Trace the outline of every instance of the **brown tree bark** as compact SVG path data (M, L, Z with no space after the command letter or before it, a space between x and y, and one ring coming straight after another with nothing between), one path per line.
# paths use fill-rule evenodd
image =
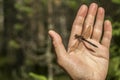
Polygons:
M47 58L46 56L48 68L48 80L53 80L53 66L52 62L53 56L52 58L51 47L52 49L50 39L48 37L47 42L47 47L46 52ZM47 18L48 22L48 29L49 29L53 28L53 24L52 26L53 22L52 18L53 14L53 8L52 3L53 5L53 0L48 0L48 4L47 2L48 8L48 20Z

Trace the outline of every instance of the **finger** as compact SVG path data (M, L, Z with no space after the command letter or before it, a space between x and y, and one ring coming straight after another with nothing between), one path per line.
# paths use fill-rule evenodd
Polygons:
M74 22L73 25L71 33L69 42L68 46L68 50L73 44L75 39L75 36L74 38L75 34L81 34L83 23L86 16L87 12L88 9L86 5L82 5L79 10L76 17Z
M98 10L96 21L94 28L93 35L92 34L92 39L97 40L95 41L100 41L100 40L102 33L103 24L105 12L103 8L101 6Z
M96 3L92 3L89 8L88 14L86 19L85 22L84 26L84 30L85 32L87 28L90 27L91 27L90 33L89 36L90 38L92 31L92 27L94 23L95 18L98 6Z
M108 48L109 48L111 39L112 37L112 25L110 21L108 20L106 20L104 24L104 32L103 37L101 43L103 45Z
M58 35L60 34L58 34L54 31L51 30L48 32L51 37L53 41L52 40L56 53L58 59L61 58L65 57L66 55L66 51L64 45L63 45L61 37Z
M98 49L99 45L100 44L95 41L91 39L88 39L86 40L90 42L88 42L84 41L85 46L90 50L94 52L95 51Z
M106 52L101 44L96 41L92 39L86 39L89 41L93 44L97 46L98 47L96 47L92 45L87 42L84 41L84 43L86 47L92 55L95 55L93 56L104 58L108 60L109 58L108 54L105 54L105 52ZM105 51L103 52L101 54L101 51Z

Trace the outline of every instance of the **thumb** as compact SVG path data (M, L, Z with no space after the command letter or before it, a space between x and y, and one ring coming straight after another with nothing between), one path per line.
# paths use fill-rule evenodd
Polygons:
M51 30L48 32L53 41L52 40L55 50L58 60L60 57L60 59L64 57L65 57L66 53L66 50L62 42L62 40L59 34L52 30Z

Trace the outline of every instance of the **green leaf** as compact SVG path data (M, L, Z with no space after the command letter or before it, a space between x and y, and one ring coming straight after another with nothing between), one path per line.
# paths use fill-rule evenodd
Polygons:
M32 72L31 72L28 74L36 80L47 80L47 78L45 76L36 74Z

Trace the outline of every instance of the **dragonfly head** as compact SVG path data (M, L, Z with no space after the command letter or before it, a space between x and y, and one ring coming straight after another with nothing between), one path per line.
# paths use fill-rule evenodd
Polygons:
M83 36L75 34L75 39L82 39L83 37Z

